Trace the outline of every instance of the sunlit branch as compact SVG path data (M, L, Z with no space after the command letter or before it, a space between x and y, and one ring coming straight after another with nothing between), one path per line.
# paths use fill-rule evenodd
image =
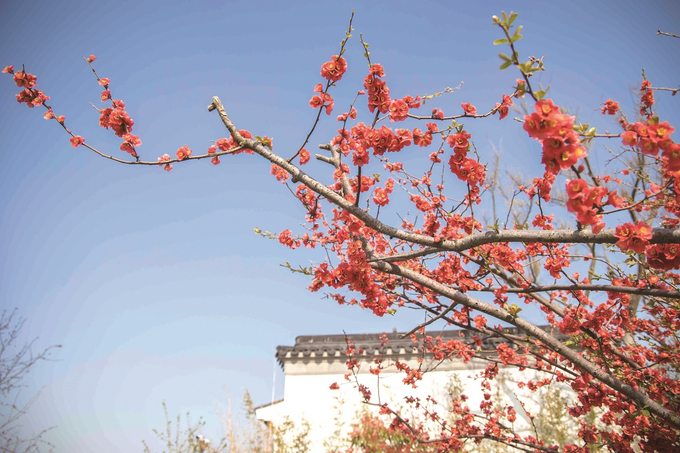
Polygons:
M505 289L498 287L489 287L471 290L476 291L491 292L499 290L509 293L529 293L549 291L570 291L574 290L581 291L604 291L655 297L660 297L674 299L680 299L680 292L668 290L617 286L613 285L605 285L583 284L582 283L571 285L546 285L524 288L509 288Z
M676 38L680 38L680 36L677 35L672 33L663 32L659 29L656 34L658 35L662 35Z
M385 262L379 261L371 263L371 267L377 270L406 278L462 305L481 312L519 328L541 341L550 349L556 352L581 369L613 389L621 393L642 406L647 406L650 411L675 427L680 429L680 416L675 414L640 391L614 377L567 346L563 344L551 335L525 320L511 314L510 312L478 300L409 269Z

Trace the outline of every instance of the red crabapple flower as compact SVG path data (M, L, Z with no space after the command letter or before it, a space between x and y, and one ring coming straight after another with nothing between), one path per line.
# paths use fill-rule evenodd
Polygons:
M131 132L134 122L129 116L125 110L124 102L117 100L113 101L114 108L109 107L101 110L100 121L100 126L101 126L107 129L111 128L117 136L122 137Z
M585 180L581 179L568 180L566 185L568 200L566 204L568 211L576 214L577 221L584 225L591 225L594 233L598 233L606 226L602 221L602 215L598 214L604 204L602 199L605 195L609 195L607 203L612 205L621 204L621 199L617 196L615 192L608 193L608 190L602 186L598 186L590 188Z
M323 106L323 101L319 96L315 95L316 96L313 96L309 102L309 105L313 108L319 108Z
M368 92L368 106L371 113L377 108L380 113L387 113L391 104L391 99L389 95L390 91L385 82L380 78L385 76L383 67L379 64L374 64L369 68L369 73L364 80L364 87Z
M110 79L106 78L101 78L98 83L102 86L106 86L110 84Z
M136 154L135 148L141 145L142 143L139 137L135 135L131 134L127 134L123 136L124 142L120 146L121 150L130 154L134 157L138 157L137 152Z
M277 180L282 182L284 185L286 182L286 180L290 178L290 174L284 169L275 164L272 164L270 173L275 176Z
M509 107L513 105L512 97L504 94L502 103L496 103L494 113L499 112L499 120L505 119L509 113Z
M443 120L444 116L444 112L440 109L435 108L435 109L432 110L432 118L438 118L441 120Z
M92 54L85 60L89 63L90 63L94 62L97 58L93 55Z
M184 145L184 146L179 148L176 153L177 158L180 162L181 161L191 156L192 152L193 151L188 148L188 145Z
M83 144L84 142L85 141L83 137L79 136L75 136L70 139L71 146L75 148Z
M279 242L282 244L294 249L300 246L302 241L296 240L292 238L292 230L286 229L279 234Z
M17 87L30 88L28 89L35 87L37 78L35 75L26 73L22 70L12 74L15 74L13 79L17 86Z
M330 94L326 93L320 93L320 96L324 103L327 115L330 115L334 106L334 101Z
M543 150L542 162L545 166L546 171L554 175L573 166L578 160L587 156L586 150L581 145L579 136L573 129L574 118L561 113L557 106L553 104L552 99L536 101L535 112L524 116L524 129L534 138L541 142Z
M477 113L477 109L470 103L462 103L461 106L464 110L466 115L476 115Z
M6 73L13 74L14 72L14 66L6 66L2 71L2 73Z
M654 103L654 97L653 90L647 88L651 87L651 82L648 80L643 80L640 90L643 94L641 100L642 105L639 112L643 115L647 115L646 109L651 109ZM647 116L651 116L651 111L650 114Z
M299 160L301 165L305 164L309 161L311 156L310 155L309 151L304 148L302 148L299 153L300 160L299 158Z
M603 115L604 114L615 115L619 110L619 106L618 102L615 102L610 99L608 99L604 104L604 105L601 110Z
M334 55L329 62L323 63L321 70L321 76L332 82L336 82L340 80L347 69L347 64L345 59L340 56Z
M393 100L389 108L390 114L390 122L401 121L405 120L408 117L409 107L404 100L397 99Z
M158 158L159 165L163 166L164 171L171 171L173 167L172 166L172 165L166 162L170 161L170 157L168 154L164 154L164 155Z
M616 244L622 251L632 250L637 253L643 253L649 244L649 241L652 237L652 228L643 221L638 221L637 224L627 223L616 226L615 235L619 240Z

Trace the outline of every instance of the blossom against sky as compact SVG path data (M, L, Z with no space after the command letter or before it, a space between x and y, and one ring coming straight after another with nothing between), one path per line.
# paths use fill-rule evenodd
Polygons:
M82 148L72 148L67 135L40 112L16 103L12 81L6 74L0 85L0 121L3 138L0 155L0 305L28 317L26 338L40 337L35 347L62 344L55 361L40 365L23 395L44 388L30 415L29 429L57 426L49 435L58 452L99 451L135 451L163 422L161 403L165 399L171 412L206 416L213 432L219 432L216 404L227 405L226 387L236 402L247 387L258 405L270 401L276 371L275 398L282 395L282 376L272 359L276 345L293 343L296 335L406 330L419 321L406 312L380 319L357 308L339 307L321 294L307 292L308 280L279 266L287 261L294 265L324 260L321 251L300 250L298 254L253 233L253 227L276 232L299 225L303 212L292 195L269 173L269 164L256 156L225 156L217 167L208 161L190 162L167 173L158 168L115 165ZM385 66L385 79L395 97L431 93L464 83L460 89L430 103L446 112L459 112L461 103L490 107L512 89L517 73L499 70L498 28L491 25L491 17L509 6L503 2L374 2L356 5L344 2L122 2L108 3L65 1L32 6L10 1L0 3L0 28L3 32L0 66L25 64L72 130L103 151L125 157L114 134L98 127L98 114L87 103L99 106L101 89L81 57L95 54L98 74L109 79L114 98L123 99L143 143L137 150L144 159L154 160L183 146L200 153L227 134L217 116L205 110L212 96L219 95L236 126L273 139L274 150L297 149L317 114L309 105L322 65L337 53L353 7L355 32L345 55L349 68L333 94L337 106L312 138L308 150L328 141L367 72L358 33L370 44L371 59ZM571 108L581 120L614 131L617 124L602 117L599 110L608 98L619 101L624 111L634 111L630 87L639 85L642 67L655 86L678 86L680 40L655 35L657 29L678 33L680 6L675 2L618 2L512 3L525 37L518 45L521 56L545 56L546 71L537 76L557 104ZM482 155L500 149L506 166L530 171L540 149L514 121L493 119L469 125ZM658 94L657 101L662 118L678 125L678 98ZM359 119L368 115L366 104L360 106Z

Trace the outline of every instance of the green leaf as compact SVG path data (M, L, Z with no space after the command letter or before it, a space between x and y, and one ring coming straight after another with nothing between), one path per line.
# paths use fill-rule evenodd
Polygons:
M505 12L503 11L502 10L503 22L506 22L507 24L508 18Z
M511 25L516 19L518 17L518 13L511 12L511 13L508 20L508 24ZM521 29L521 26L520 27Z
M519 34L523 28L524 27L520 25L515 31L514 36L519 35Z
M516 34L511 37L511 42L513 42L513 43L523 38L523 36L521 35Z
M503 38L502 39L498 39L493 42L493 45L508 44L510 41L507 40L509 39Z
M508 67L512 65L512 61L506 61L500 66L500 70L504 70L508 68Z
M510 57L509 57L503 53L499 53L498 56L505 61L511 61Z

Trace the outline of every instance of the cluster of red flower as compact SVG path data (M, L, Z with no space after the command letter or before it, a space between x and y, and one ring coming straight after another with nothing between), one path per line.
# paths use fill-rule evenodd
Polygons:
M615 235L619 240L616 244L622 251L632 250L637 253L643 253L649 244L649 241L652 237L652 228L642 221L638 221L637 224L627 223L616 226Z
M530 136L542 142L543 152L542 162L545 166L546 171L556 175L562 170L570 169L579 159L586 157L586 150L581 145L579 136L573 129L574 118L561 113L558 107L553 104L552 100L541 100L536 102L534 114L524 116L524 128Z
M509 113L509 107L513 105L512 97L508 95L504 94L502 103L496 103L495 108L494 106L495 112L499 112L499 120L505 119Z
M17 86L24 89L18 94L16 96L18 103L25 103L30 108L41 105L50 98L41 91L35 88L37 77L22 70L14 72L14 66L8 66L3 69L3 73L13 74L13 79Z
M449 164L451 172L455 174L459 179L467 183L471 186L473 193L479 193L479 186L484 183L486 175L486 168L476 160L466 157L470 147L469 139L472 137L464 129L447 137L447 142L454 150L454 154L450 157Z
M421 147L425 147L429 146L432 142L433 138L432 134L438 132L438 128L436 123L427 123L427 130L423 133L419 128L414 128L413 133L413 138L415 144Z
M656 156L662 149L662 155L665 159L665 165L667 170L672 171L676 171L680 170L680 145L676 144L669 138L675 129L667 122L658 122L658 119L652 118L646 123L641 122L631 123L626 126L626 131L621 135L624 145L637 148L641 152L646 155Z
M566 186L567 190L568 200L566 206L570 212L577 214L577 220L583 225L592 225L593 233L598 233L605 225L602 221L602 215L600 214L603 205L608 204L618 207L623 207L623 199L616 194L616 191L609 192L607 188L602 186L589 187L586 181L580 178L568 181ZM603 197L608 195L607 202L603 202Z
M390 108L391 100L389 95L390 91L385 82L380 78L385 76L383 68L380 64L374 64L370 67L370 71L364 80L364 86L368 93L368 107L370 112L373 113L377 107L380 113L387 113Z
M320 72L321 76L332 82L336 82L340 80L347 69L347 65L346 60L342 57L337 55L331 56L331 61L327 62L323 64Z
M389 178L386 183L384 189L380 187L376 188L374 192L373 201L376 205L381 206L385 206L389 203L389 199L388 195L392 193L394 188L394 180L391 178Z
M654 244L646 248L645 253L648 263L650 267L662 270L666 270L680 269L680 246L677 244Z
M330 115L334 106L334 101L332 97L328 93L323 91L323 87L322 84L317 84L314 89L315 92L319 93L319 95L315 95L310 99L309 103L312 108L318 108L325 107L326 113Z
M409 111L411 108L415 109L419 108L421 104L420 101L421 101L420 96L416 96L415 100L412 96L407 95L402 99L397 99L392 101L389 108L390 116L390 122L399 121L403 121L408 117Z
M106 129L111 128L117 136L123 138L124 142L120 147L121 150L130 154L134 157L138 157L134 147L140 146L142 142L138 136L131 134L132 129L134 122L125 110L125 103L121 100L112 100L113 107L105 108L100 111L100 125Z

